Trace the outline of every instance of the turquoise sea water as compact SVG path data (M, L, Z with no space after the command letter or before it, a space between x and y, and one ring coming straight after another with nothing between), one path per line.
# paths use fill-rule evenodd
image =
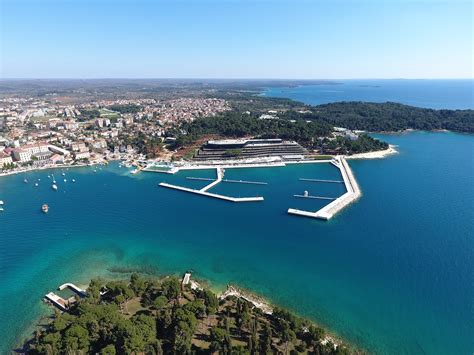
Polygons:
M340 101L396 102L414 106L438 109L474 109L474 80L470 79L463 80L347 80L337 81L333 84L270 88L262 93L267 96L289 98L309 104L314 105Z
M0 178L0 199L5 201L5 212L0 214L0 353L4 353L28 330L32 320L49 310L41 301L42 296L67 280L81 284L96 276L125 277L119 272L127 268L159 273L181 273L191 268L197 277L209 280L214 288L222 288L230 282L259 292L274 302L316 320L349 340L377 353L390 354L472 354L474 327L474 183L474 136L461 134L416 132L407 134L381 136L387 141L399 146L400 153L387 159L350 162L363 193L362 198L328 222L286 215L288 207L320 208L321 203L295 199L291 196L306 190L315 195L336 196L344 192L339 184L301 183L299 177L329 179L338 178L338 171L328 164L295 165L282 168L227 170L227 178L269 182L266 186L223 184L213 190L240 196L262 195L266 200L259 203L235 204L157 187L158 182L165 181L197 187L203 183L185 179L186 176L214 176L214 171L187 171L174 176L143 172L134 176L114 163L93 174L92 168L71 169L65 173L68 180L76 178L76 184L62 182L59 171L54 171L60 187L56 193L51 188L46 171ZM39 211L42 203L51 205L47 216ZM34 188L33 181L39 178L41 186ZM31 182L23 184L25 175Z

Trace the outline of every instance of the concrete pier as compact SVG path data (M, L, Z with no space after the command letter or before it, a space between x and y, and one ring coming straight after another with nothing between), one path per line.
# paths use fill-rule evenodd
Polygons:
M220 167L219 167L216 169L217 173L217 179L208 185L204 187L199 191L204 192L210 189L221 182L224 176L224 169Z
M67 311L68 309L68 301L64 299L52 292L49 293L45 295L45 299L47 300L57 307L61 310L63 311Z
M159 183L160 186L173 189L205 196L219 199L232 202L249 202L262 201L265 199L262 197L247 197L237 198L221 195L208 192L200 190L196 190L166 183Z
M356 200L361 196L361 191L345 158L338 156L331 161L332 164L340 169L345 186L347 192L316 212L311 212L292 208L288 209L288 213L290 214L328 220L345 207Z
M86 297L87 295L87 294L86 290L84 290L71 283L66 283L62 285L57 288L62 291L63 290L67 288L71 289L73 291L82 297Z

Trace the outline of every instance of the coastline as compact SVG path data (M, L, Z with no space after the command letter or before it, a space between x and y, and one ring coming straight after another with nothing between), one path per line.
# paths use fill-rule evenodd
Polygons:
M263 313L271 315L273 312L274 307L270 301L256 294L251 291L245 290L235 285L229 284L224 292L218 293L218 299L222 300L230 296L233 296L244 300L252 304L256 308L260 309ZM327 332L321 342L324 345L330 342L334 344L336 347L342 344L346 343L342 338L338 336L333 334L330 330L325 327L321 327ZM318 322L312 321L311 322L319 326L320 326Z
M225 289L214 288L208 280L202 279L197 280L189 274L188 284L191 290L212 290L220 302L224 302L229 298L234 297L246 301L267 316L272 317L275 309L279 309L288 312L296 317L309 322L311 326L315 326L323 330L324 334L320 341L322 345L332 344L336 350L340 346L357 349L357 353L364 352L363 348L358 348L356 344L350 343L344 339L316 321L301 316L288 308L275 305L268 299L261 296L254 292L229 283ZM28 344L32 341L36 331L40 330L43 331L47 329L49 324L53 322L58 313L53 305L43 300L43 304L50 310L41 314L40 318L31 319L27 332L22 334L14 343L15 347L10 351L23 353L26 349ZM177 277L176 274L167 274L165 275L145 275L146 279L162 282L170 278ZM124 274L119 278L99 278L102 282L115 281L123 281L128 282ZM80 283L73 284L86 291L89 287L89 284ZM309 331L309 326L305 328L305 332ZM130 275L137 274L132 272ZM62 311L60 313L68 313Z
M0 173L0 177L7 176L24 173L36 171L39 171L53 169L63 169L76 168L94 166L102 163L97 162L99 163L78 164L74 165L64 165L47 166L34 168L30 168L5 172Z
M355 154L346 156L345 155L346 159L380 159L385 158L391 155L399 153L395 145L389 145L389 148L388 148L384 150Z

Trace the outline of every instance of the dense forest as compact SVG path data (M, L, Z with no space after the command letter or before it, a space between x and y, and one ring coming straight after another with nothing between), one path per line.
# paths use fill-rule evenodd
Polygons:
M341 102L309 107L305 113L301 113L291 110L285 111L280 117L289 119L302 118L308 120L313 120L319 122L324 122L336 126L356 130L364 130L374 132L400 131L405 129L428 130L450 130L454 131L474 133L474 110L438 110L414 107L396 103Z
M292 119L260 119L254 115L232 111L216 117L199 118L192 122L185 123L178 129L167 133L177 138L170 148L176 149L191 144L205 135L217 135L223 137L234 138L250 136L264 138L281 138L287 140L293 140L308 148L319 149L323 152L327 150L344 154L349 154L386 149L388 144L362 134L357 140L341 137L332 140L328 139L332 132L332 127L328 122L312 120L305 120L297 115ZM328 137L322 141L320 137Z
M79 301L66 314L57 312L52 321L44 330L36 332L33 338L25 345L27 354L179 354L277 354L294 354L311 352L315 354L341 354L360 353L343 344L335 345L325 337L325 330L280 308L274 308L272 314L266 314L246 300L232 296L219 300L211 290L198 288L193 290L187 284L183 289L178 278L170 277L159 280L145 278L137 274L132 274L130 281L110 281L106 283L96 279L91 281L87 296Z

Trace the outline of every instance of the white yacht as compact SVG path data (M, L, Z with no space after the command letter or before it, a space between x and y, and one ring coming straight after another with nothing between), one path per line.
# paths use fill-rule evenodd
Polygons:
M53 184L52 187L53 190L57 190L58 188L56 184Z

